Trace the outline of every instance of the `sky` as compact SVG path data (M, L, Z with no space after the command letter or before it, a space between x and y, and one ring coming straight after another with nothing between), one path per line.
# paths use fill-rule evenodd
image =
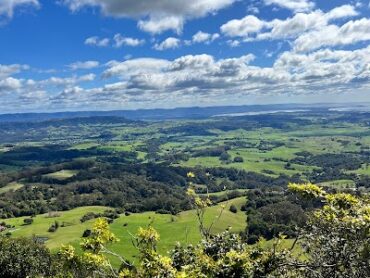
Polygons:
M339 0L121 0L0 0L0 113L133 109L148 108L168 108L197 106L266 104L285 103L370 102L370 0L343 1Z

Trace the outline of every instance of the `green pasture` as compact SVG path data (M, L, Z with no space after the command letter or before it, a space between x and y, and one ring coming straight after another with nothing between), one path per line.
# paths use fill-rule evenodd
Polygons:
M317 184L321 186L329 187L337 189L346 189L355 188L356 186L355 182L351 180L336 180L332 181L324 182Z
M52 173L44 175L47 177L50 177L59 180L64 180L70 178L74 176L78 173L78 171L72 170L63 170Z
M0 190L0 194L10 191L15 191L23 187L24 185L20 183L15 182L11 182L13 183L10 183L4 187L1 187Z
M131 259L137 254L137 250L133 246L131 241L133 236L140 227L144 227L151 225L160 233L161 237L158 247L159 252L164 253L172 248L176 242L184 243L197 243L201 238L198 226L196 215L194 210L182 212L175 216L167 214L157 214L153 212L137 213L128 216L122 215L111 224L110 226L115 235L119 238L119 242L112 244L110 249ZM80 219L85 213L92 212L99 213L109 208L103 207L82 207L68 211L45 214L34 217L34 222L30 225L24 225L23 221L26 217L6 219L5 222L15 226L11 231L13 237L28 237L35 236L48 238L46 245L53 250L57 250L62 244L71 244L77 247L80 241L84 230L92 227L94 219L81 224ZM231 226L231 231L238 232L244 230L246 225L246 214L240 210L241 206L245 204L246 198L241 196L240 198L233 199L208 208L205 214L205 223L210 226L213 221L215 226L210 230L214 233L219 233ZM48 232L48 228L57 220L60 225L59 229L53 233ZM238 212L234 214L228 210L233 203L238 209Z

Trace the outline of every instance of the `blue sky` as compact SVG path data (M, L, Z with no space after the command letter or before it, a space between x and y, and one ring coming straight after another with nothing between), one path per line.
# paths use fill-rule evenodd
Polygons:
M133 109L140 108L250 104L370 101L370 1L303 0L126 0L0 0L0 110L4 112Z

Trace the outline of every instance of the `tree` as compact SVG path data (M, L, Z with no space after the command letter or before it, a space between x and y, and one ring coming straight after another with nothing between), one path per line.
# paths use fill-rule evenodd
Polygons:
M53 269L55 264L52 256L47 248L31 239L19 238L15 239L0 236L0 277L14 278L23 277L54 277L55 273Z
M310 214L308 223L301 233L300 239L304 254L309 258L308 262L298 263L302 269L303 277L370 277L370 201L368 197L362 197L344 193L329 194L317 186L312 184L300 185L294 184L290 184L289 189L297 194L304 199L311 198L321 200L323 207Z

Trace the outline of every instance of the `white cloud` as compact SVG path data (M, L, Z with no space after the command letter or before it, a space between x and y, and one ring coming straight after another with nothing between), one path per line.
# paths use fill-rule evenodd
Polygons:
M39 0L1 0L0 3L0 16L4 16L8 18L12 18L14 14L15 9L21 7L29 6L38 8L40 5L38 1Z
M61 99L69 99L74 98L81 99L81 96L84 91L85 90L80 87L76 86L68 88L65 89L59 94L57 98L60 100Z
M164 98L176 95L180 100L191 94L196 98L230 96L256 94L264 94L268 93L273 95L288 93L300 95L335 92L340 93L353 90L354 86L359 87L367 85L370 79L370 47L353 51L346 51L322 50L308 54L301 54L293 52L285 52L278 58L272 67L258 67L250 64L255 57L251 54L235 58L217 60L212 56L206 54L198 55L188 55L180 57L172 61L160 59L136 59L115 63L104 72L104 77L118 77L124 81L104 87L106 91L120 92L122 94L139 94L145 96L153 95Z
M94 36L87 38L84 43L87 45L101 47L107 47L109 45L110 41L110 39L108 38L100 38L97 36Z
M167 60L150 58L140 58L136 59L133 59L122 62L115 61L107 64L108 69L103 73L103 77L108 78L114 76L119 76L123 78L127 75L131 74L133 75L144 74L148 74L159 71L168 66L169 62Z
M328 12L325 16L328 21L332 20L337 19L355 16L359 14L358 13L353 5L343 5L338 7L337 7Z
M24 70L28 70L29 68L29 66L27 65L13 64L9 65L4 65L0 64L0 79L3 78L5 78L18 73Z
M247 12L250 13L255 14L259 14L260 12L259 8L255 6L252 4L247 7Z
M215 40L219 38L221 36L217 33L212 34L200 31L197 32L197 33L193 35L192 40L193 43L210 43L210 42Z
M95 68L99 66L99 62L97 61L83 61L85 62L77 61L79 62L75 62L67 66L73 70L86 69L90 69Z
M317 30L316 30L300 35L294 43L294 49L297 51L308 51L320 48L326 46L340 46L347 45L370 40L370 19L364 18L358 20L352 21L352 20L339 27L335 25L329 25Z
M62 78L62 77L53 76L47 79L37 82L35 85L39 87L55 86L58 87L70 87L82 82L89 82L95 80L96 76L96 75L92 73L80 76L66 77Z
M280 7L283 8L291 10L295 12L302 12L311 10L315 7L315 3L311 1L307 0L264 0L265 4L268 5L275 5Z
M234 48L235 47L239 47L240 45L240 41L236 40L228 40L227 43L229 46Z
M255 16L253 15L247 15L247 16L239 20L238 19L234 19L228 22L221 26L221 32L226 35L232 37L240 36L241 37L248 37L253 34L255 34L259 32L265 27L266 23Z
M170 37L160 43L156 43L154 46L154 49L162 51L163 50L170 49L174 49L179 47L181 43L181 42L178 38Z
M177 71L187 69L198 69L207 68L214 63L214 58L211 56L206 54L203 54L199 55L186 55L174 60L169 66L168 69L172 71Z
M89 74L64 78L56 76L40 81L16 79L12 77L6 77L0 80L2 99L1 108L12 103L4 100L9 96L19 95L18 104L23 107L39 105L42 109L49 107L56 109L82 109L86 107L101 109L109 109L127 107L140 107L174 105L194 105L194 99L200 104L220 104L227 100L235 102L252 97L263 97L267 96L272 99L291 96L306 97L319 95L323 96L328 95L339 96L344 93L369 90L370 78L370 46L356 50L334 50L326 49L305 53L300 53L293 51L287 51L278 56L273 65L264 67L253 65L254 55L249 54L233 58L219 59L207 54L182 56L172 60L153 58L141 58L122 61L112 61L106 64L102 74L104 85L92 87L93 83L86 88L84 82L89 82L95 79L95 75ZM37 101L32 104L32 98ZM108 82L113 79L112 83Z
M167 30L172 30L177 33L180 34L183 28L184 23L184 19L182 17L172 16L162 17L152 17L148 20L139 20L138 25L139 29L152 34L159 34Z
M143 45L145 42L145 40L143 39L138 39L129 37L125 37L120 34L116 34L113 39L114 39L115 43L114 46L118 48L122 47L123 45L125 46L129 46L134 47Z
M253 15L249 15L241 19L235 19L228 22L221 26L221 32L227 36L232 37L242 37L245 41L275 39L290 39L295 38L306 32L314 30L319 30L327 26L330 22L338 19L352 17L358 15L358 14L354 7L350 5L344 5L333 9L326 13L324 13L320 10L316 10L309 13L298 13L291 17L283 20L279 19L275 19L270 21L265 21L260 19Z
M22 85L20 80L12 77L9 77L2 80L0 80L0 92L13 92L13 91L18 89L21 88Z
M236 0L178 0L174 1L170 0L138 0L134 1L130 0L63 0L63 3L69 7L73 11L77 11L86 6L100 8L103 14L108 16L123 17L128 17L140 20L138 24L139 28L150 33L160 33L167 30L174 30L177 32L181 32L184 22L189 19L202 17L217 11L233 4Z
M283 53L275 63L273 67L277 70L283 70L289 73L295 82L299 82L311 90L315 90L315 84L318 88L322 84L321 90L325 89L327 85L332 85L333 90L339 89L339 85L346 86L348 90L353 90L354 84L359 82L359 78L367 76L367 79L364 84L368 83L370 75L369 76L370 47L365 48L352 51L338 50L331 50L327 49L321 50L308 54L289 52Z

